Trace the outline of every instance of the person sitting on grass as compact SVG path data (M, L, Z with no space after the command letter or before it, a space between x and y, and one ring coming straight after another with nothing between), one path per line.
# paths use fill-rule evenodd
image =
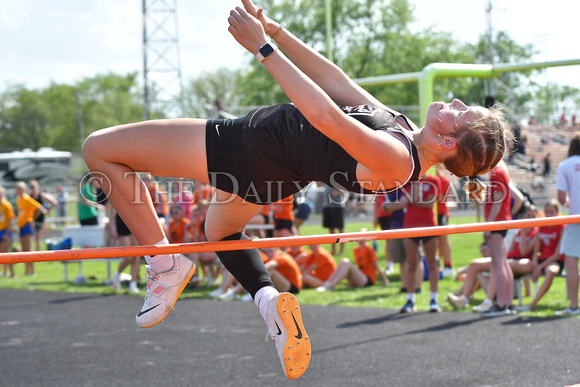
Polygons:
M305 263L300 267L303 277L303 287L308 288L316 288L320 286L329 279L331 275L337 267L334 257L329 251L319 245L309 245L311 252L307 257Z
M265 266L269 273L276 288L280 292L288 292L294 294L298 294L303 284L300 269L298 265L291 255L283 251L279 248L265 248L263 251L269 259L265 262Z
M351 262L348 258L343 258L336 269L327 281L317 288L317 292L324 292L328 290L334 290L335 286L346 278L351 287L367 287L375 284L377 277L376 273L378 272L386 286L390 284L386 275L379 267L376 253L366 240L358 241L358 246L353 249L356 264ZM367 230L363 228L359 232L366 232Z
M531 303L517 308L518 311L530 311L534 309L539 301L550 288L554 278L562 273L564 266L564 257L560 253L560 241L565 225L544 226L540 227L538 232L533 241L534 248L531 265L532 282L537 283L540 275L544 274L545 278L542 284L536 293ZM544 205L544 212L546 217L551 217L560 215L558 202L555 198Z

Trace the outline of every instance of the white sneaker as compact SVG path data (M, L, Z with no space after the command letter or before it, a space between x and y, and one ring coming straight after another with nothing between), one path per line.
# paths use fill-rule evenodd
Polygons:
M447 296L446 300L455 308L459 309L463 309L467 308L468 304L468 302L465 298L461 296L457 296L452 293L451 293Z
M290 293L282 293L269 300L268 305L266 321L266 325L270 336L275 343L276 347L285 375L290 379L295 379L300 377L306 370L309 364L311 353L311 344L302 322L300 309L298 301L294 295Z
M527 312L532 310L531 306L529 304L527 305L523 305L515 307L516 311L521 312Z
M137 284L133 282L131 282L129 286L129 293L133 293L134 294L139 293L139 290Z
M217 297L218 299L223 301L226 300L234 300L237 298L237 294L232 290L234 289L229 289L221 295Z
M225 292L225 291L218 287L218 288L209 293L208 296L214 298L218 297L224 294Z
M484 313L490 311L493 305L494 304L492 304L485 301L480 304L476 306L474 306L472 310L475 312L480 313Z
M455 277L456 275L456 270L451 267L444 267L442 271L443 278L444 277Z
M573 309L570 307L568 307L562 310L554 312L556 316L568 316L579 315L580 313L580 308Z
M248 293L239 299L241 300L239 301L246 302L252 302L253 300L253 299L250 293Z
M147 291L144 304L136 318L137 325L143 328L148 328L162 321L169 313L172 309L179 296L188 283L196 268L195 263L183 255L173 254L174 264L173 268L165 272L157 273L151 269L149 265L145 266L147 270Z
M334 288L333 286L326 284L324 284L316 288L316 291L319 292L325 292L334 290Z
M112 287L115 292L119 291L120 290L121 284L120 277L118 272L115 272L112 279Z

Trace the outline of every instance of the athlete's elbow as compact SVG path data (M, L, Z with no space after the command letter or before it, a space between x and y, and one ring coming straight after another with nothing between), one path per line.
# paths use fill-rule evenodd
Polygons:
M326 134L330 134L335 130L340 127L340 118L344 118L339 116L338 116L334 110L328 109L330 110L322 110L315 115L312 119L311 124L315 127L321 131Z

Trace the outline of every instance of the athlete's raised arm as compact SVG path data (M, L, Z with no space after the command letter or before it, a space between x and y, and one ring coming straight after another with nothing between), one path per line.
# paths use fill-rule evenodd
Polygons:
M287 30L283 28L281 24L274 21L264 14L263 9L255 6L251 0L241 0L248 13L258 19L262 24L266 33L270 36L289 58L296 65L311 79L323 89L336 104L343 106L349 105L368 104L383 108L387 110L392 111L364 89L357 84L340 68Z
M346 150L350 155L367 168L364 172L364 178L373 181L403 181L408 175L409 169L399 167L409 161L409 152L404 145L393 137L383 132L370 130L360 122L343 113L325 91L293 64L280 50L276 50L266 58L262 62L290 99L311 124ZM257 54L260 48L268 42L263 26L256 18L248 14L244 9L238 7L231 12L228 20L230 24L229 31L240 44L253 54ZM389 163L384 162L385 158L376 156L389 154Z

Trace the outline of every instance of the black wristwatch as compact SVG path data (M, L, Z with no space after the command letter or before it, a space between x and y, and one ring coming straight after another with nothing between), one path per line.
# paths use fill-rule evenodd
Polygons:
M256 57L260 63L261 63L269 57L277 50L277 46L274 44L269 42L260 47L259 51L256 55Z

